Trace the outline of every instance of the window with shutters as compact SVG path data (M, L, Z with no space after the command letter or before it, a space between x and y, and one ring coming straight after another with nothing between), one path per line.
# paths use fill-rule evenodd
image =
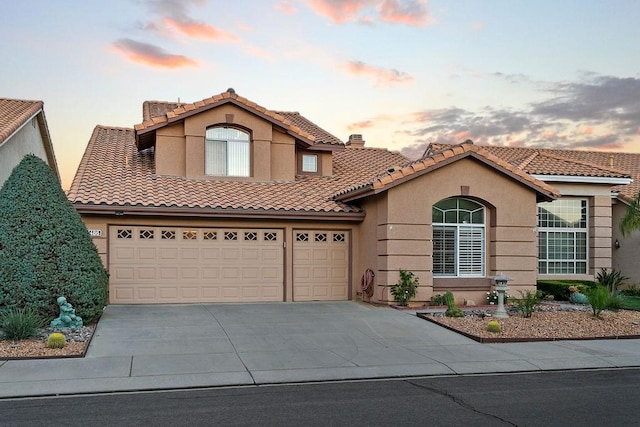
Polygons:
M433 206L432 212L433 234L433 276L454 277L481 277L485 275L485 207L471 200L460 198L452 198L440 201Z

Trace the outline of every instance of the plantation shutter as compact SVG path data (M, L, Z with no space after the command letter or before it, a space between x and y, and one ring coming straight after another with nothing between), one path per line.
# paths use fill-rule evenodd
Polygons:
M462 276L471 275L484 275L484 229L477 227L469 227L459 226L458 259L459 263L458 270L458 275Z

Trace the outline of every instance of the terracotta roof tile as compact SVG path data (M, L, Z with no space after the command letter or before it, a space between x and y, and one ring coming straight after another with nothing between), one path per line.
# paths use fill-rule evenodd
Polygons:
M370 180L382 170L408 161L403 156L382 149L351 147L333 153L334 176L299 176L292 182L241 182L235 181L193 180L180 177L160 176L155 173L154 148L138 151L135 144L133 129L96 126L69 191L69 198L73 203L89 205L193 208L231 211L236 210L248 210L270 212L286 212L353 213L362 212L359 208L334 200L332 196L337 191Z
M43 101L33 101L12 99L0 98L0 144L2 143L21 127L24 123L43 109Z

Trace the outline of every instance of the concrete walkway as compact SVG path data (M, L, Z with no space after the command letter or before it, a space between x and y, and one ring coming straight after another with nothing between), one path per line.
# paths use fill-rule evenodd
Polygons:
M551 370L640 366L640 340L607 340L496 344L481 344L416 317L414 312L375 307L353 302L324 303L216 304L125 306L107 306L85 358L11 361L0 361L0 398L11 397L215 386L252 385L313 381Z

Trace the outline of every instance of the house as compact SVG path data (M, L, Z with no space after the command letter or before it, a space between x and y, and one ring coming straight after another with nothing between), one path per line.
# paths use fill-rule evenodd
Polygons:
M366 147L361 135L351 135L346 144L297 112L271 111L229 90L221 94L190 104L148 101L143 104L143 121L132 128L96 126L68 194L87 225L110 275L110 303L161 303L346 300L358 298L362 275L369 268L375 273L373 301L390 302L389 287L397 282L399 268L414 271L421 281L416 301L427 301L433 294L453 290L459 300L480 300L492 284L490 276L503 273L515 278L510 284L515 289L534 288L540 265L538 209L544 210L549 225L575 207L550 208L572 192L508 159L469 142L451 146L430 146L421 160L412 161L395 152ZM563 174L599 178L588 190L586 207L579 203L579 215L586 209L590 218L606 218L587 222L588 236L574 237L577 246L588 245L586 266L574 258L572 276L586 276L611 263L611 186L631 182L628 173L568 159ZM550 231L547 240L564 248L568 239L556 242ZM557 270L551 259L544 258L548 271ZM609 253L604 249L608 231Z
M28 154L33 154L43 159L54 171L60 179L59 173L45 116L42 101L34 101L0 98L0 188L23 157Z

